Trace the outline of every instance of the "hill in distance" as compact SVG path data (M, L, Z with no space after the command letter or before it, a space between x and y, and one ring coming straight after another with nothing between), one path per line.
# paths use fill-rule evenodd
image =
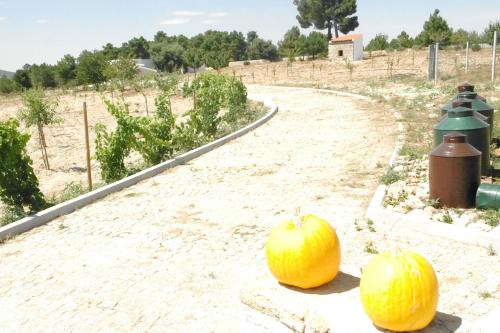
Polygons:
M12 72L1 70L0 71L0 77L1 77L5 76L10 78L11 77L15 74Z

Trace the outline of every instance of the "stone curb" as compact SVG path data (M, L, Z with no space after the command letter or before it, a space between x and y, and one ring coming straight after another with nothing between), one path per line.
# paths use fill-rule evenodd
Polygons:
M265 116L253 123L231 134L181 155L116 182L103 187L35 214L0 228L0 241L5 239L28 231L35 228L43 225L58 217L69 214L74 211L90 204L108 195L134 185L141 181L148 179L157 175L166 170L185 163L213 150L235 139L240 137L257 128L273 118L278 111L277 105L269 98L263 95L253 95L249 94L249 99L257 100L262 102L272 110Z

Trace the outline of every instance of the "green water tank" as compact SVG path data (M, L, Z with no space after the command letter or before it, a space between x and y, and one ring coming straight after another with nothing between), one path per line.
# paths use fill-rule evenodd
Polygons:
M467 135L467 142L482 153L481 160L481 175L488 175L490 167L490 155L489 151L490 133L490 125L474 115L474 110L460 106L452 109L447 112L448 117L443 117L434 129L434 147L436 147L443 143L443 136L452 132L459 132Z
M471 108L475 111L480 113L488 118L488 123L490 126L490 132L493 128L494 116L494 109L488 104L479 98L477 93L475 92L464 91L459 93L454 99L444 106L443 106L441 111L443 115L450 110L453 109L453 101L462 98L469 99L473 102Z

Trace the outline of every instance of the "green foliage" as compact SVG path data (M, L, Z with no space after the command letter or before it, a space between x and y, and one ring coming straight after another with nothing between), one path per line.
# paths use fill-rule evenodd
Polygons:
M305 54L314 57L312 58L321 57L326 57L328 54L328 41L325 35L319 32L313 31L308 36L306 40L305 47Z
M58 123L60 120L56 113L58 105L58 100L51 100L46 97L44 91L39 89L31 89L22 94L23 107L18 112L18 118L28 127L38 125L42 125L44 126Z
M80 84L90 85L94 85L98 89L101 83L103 83L106 79L105 75L104 73L108 64L106 58L103 54L99 52L95 52L83 51L78 58L78 62L76 71L76 75L77 79Z
M447 21L442 17L440 16L440 12L437 8L429 18L424 24L423 30L417 38L416 42L422 46L427 46L433 43L439 43L443 46L449 45L451 34L452 36L452 31L448 25Z
M65 55L61 60L59 60L55 68L56 80L59 86L67 86L75 81L76 77L76 60L73 56L69 55Z
M365 49L367 51L371 51L384 50L388 48L389 46L388 40L388 36L380 33L375 36L369 43Z
M151 45L151 56L154 63L157 68L162 71L168 72L172 72L178 69L183 67L185 63L184 56L185 50L179 43L166 41L162 41L160 42L156 42Z
M488 225L492 227L496 227L500 225L500 211L491 209L487 210L481 211L478 218Z
M396 50L403 49L412 48L414 42L412 38L404 31L402 31L397 37L390 42L389 47L389 48L394 49L398 49Z
M111 61L109 65L105 68L104 73L106 78L113 83L113 86L116 86L120 91L124 91L125 87L127 83L132 81L138 73L138 67L134 61L129 58L121 57Z
M149 42L142 36L137 38L137 37L133 38L126 43L122 44L121 52L122 56L126 58L145 59L150 59L149 46Z
M481 42L490 44L491 46L493 43L494 31L497 31L497 38L500 38L500 20L498 20L494 22L490 22L488 26L484 31L481 37Z
M17 70L14 75L13 80L20 86L25 89L29 89L33 87L32 86L31 80L29 74L29 70L30 66L29 65L25 65L22 69Z
M96 159L100 162L103 179L107 182L116 181L128 175L133 171L126 168L125 161L126 157L133 151L139 152L147 166L160 163L170 158L175 154L193 149L215 138L227 129L251 120L253 115L246 109L246 88L237 78L210 73L205 73L196 77L191 86L185 84L185 93L196 95L196 101L194 109L188 112L189 119L177 126L172 112L170 99L177 88L178 82L178 76L157 76L156 80L161 93L155 100L156 110L155 116L151 118L143 117L134 117L129 114L127 105L122 102L114 104L107 100L104 100L109 112L114 116L117 122L117 127L115 131L109 133L103 125L97 124L96 129Z
M276 47L270 40L266 41L266 40L259 38L255 38L248 46L247 54L250 60L262 59L274 61L279 59L278 49Z
M9 94L13 92L21 91L21 87L17 82L12 79L5 77L0 77L0 93L5 94Z
M31 135L19 132L19 124L17 120L13 119L5 122L0 122L0 156L3 156L0 160L0 200L8 206L11 212L15 212L17 216L23 216L27 207L29 213L38 211L44 208L46 204L43 195L39 189L38 184L38 180L32 168L32 162L25 149Z
M29 74L32 86L38 88L49 88L56 87L55 71L53 67L44 63L40 65L33 65L30 67Z
M357 10L356 0L338 0L334 1L326 0L294 0L294 4L297 8L299 15L297 15L297 19L302 28L308 28L314 25L315 28L321 30L328 29L328 40L332 39L332 27L334 30L336 38L339 31L345 34L356 29L359 25L357 16L353 16Z
M391 168L385 173L381 179L381 183L385 185L389 185L394 183L404 178L402 174L398 172L394 171L395 170Z
M295 51L297 47L296 45L297 41L301 35L300 29L296 26L293 26L291 29L286 32L282 40L278 42L278 46L280 55L284 57L288 57L291 51L291 50Z
M124 103L113 104L110 100L103 99L109 113L113 115L117 121L117 129L113 132L108 132L106 126L99 123L94 128L96 135L96 158L100 164L101 170L101 175L105 182L109 183L124 178L128 173L125 163L125 159L129 154L135 141L135 137L134 133L136 128L136 121L129 113L128 106Z

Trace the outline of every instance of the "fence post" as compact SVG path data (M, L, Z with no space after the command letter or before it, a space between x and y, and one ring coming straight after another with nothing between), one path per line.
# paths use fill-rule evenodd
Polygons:
M468 62L469 58L468 60L469 52L469 42L467 41L466 45L465 62L465 73L468 73Z
M434 80L435 76L435 68L436 70L435 61L436 57L435 56L435 45L433 44L429 46L428 71L428 79L429 81Z
M491 81L494 82L495 80L496 61L496 56L497 38L497 31L494 31L493 49L492 64L492 70Z
M435 71L434 73L435 75L434 80L436 84L438 80L438 67L439 69L438 63L439 43L436 43L435 46Z
M87 167L87 171L88 181L89 191L92 191L93 187L92 182L91 167L90 152L89 133L88 126L87 105L85 101L83 104L84 121L85 131L86 152Z

